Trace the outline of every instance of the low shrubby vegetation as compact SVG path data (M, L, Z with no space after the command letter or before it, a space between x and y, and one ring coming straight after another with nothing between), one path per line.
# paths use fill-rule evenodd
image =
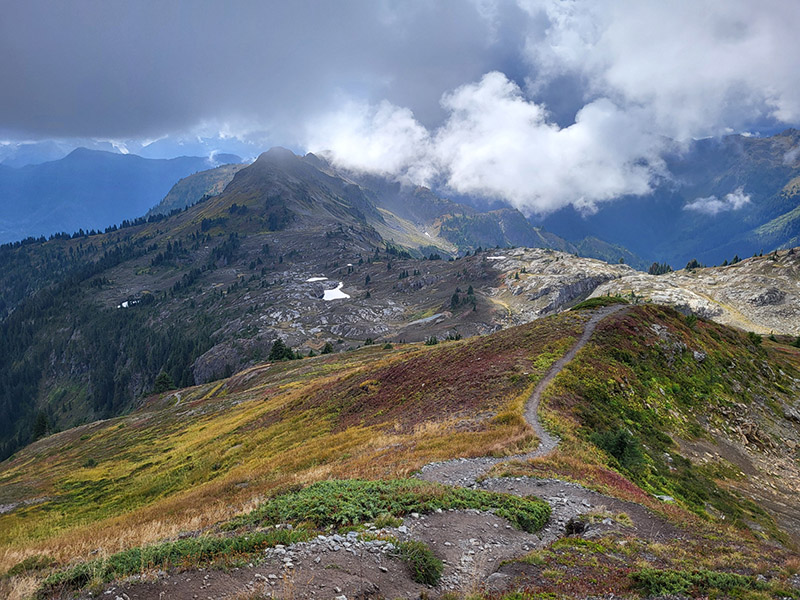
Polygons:
M370 522L391 526L399 524L399 517L415 512L429 512L439 509L477 509L491 512L507 519L518 528L530 532L539 531L546 523L550 513L550 505L536 498L522 498L506 494L451 487L418 480L405 479L380 481L352 480L331 480L319 482L299 490L276 496L246 515L224 524L221 529L240 532L230 536L207 536L171 541L155 545L133 548L57 571L45 578L40 589L41 597L57 590L79 589L91 584L97 584L156 569L167 570L172 567L196 567L214 563L233 564L238 560L250 557L270 547L308 540L320 531L343 527L348 528ZM398 556L409 565L414 581L426 584L437 584L444 565L424 543L412 540L400 541L392 538ZM14 572L40 567L41 559L36 559L14 568Z
M798 377L797 367L778 354L768 355L760 343L760 336L748 335L695 317L688 319L670 308L647 306L610 317L599 326L592 341L565 370L545 395L545 419L565 440L556 454L532 466L543 474L571 477L640 503L656 495L674 498L678 504L705 519L722 514L727 524L759 523L770 535L781 537L773 521L761 507L717 480L725 480L734 486L742 477L739 468L723 460L697 465L686 458L675 438L691 441L706 439L708 426L739 436L725 416L733 407L784 394L790 402L791 377ZM757 408L771 415L772 403ZM750 441L756 446L762 443L752 432ZM515 468L507 472L518 475L526 470ZM617 481L607 468L622 475ZM779 366L766 366L775 360L782 361Z
M576 340L588 314L571 312L485 337L436 344L368 345L355 351L256 367L219 382L168 393L130 415L45 438L2 465L0 503L35 497L42 500L0 515L0 525L8 534L0 561L5 577L37 581L43 594L77 589L151 570L233 565L254 558L270 545L291 543L324 532L397 527L408 513L455 509L491 511L525 532L539 532L549 516L549 506L539 500L403 479L426 462L462 456L507 456L532 449L535 440L522 419L522 408L534 385ZM693 463L685 449L712 443L709 426L719 435L734 435L731 412L747 406L750 414L782 414L782 398L791 398L799 373L792 341L755 343L748 335L655 305L629 308L601 322L590 342L545 391L542 408L543 421L562 438L554 454L531 461L500 464L494 474L559 477L647 507L680 533L680 539L636 530L637 510L596 508L581 519L587 528L608 527L614 533L589 539L566 537L516 563L537 586L512 597L600 596L608 593L756 598L799 596L785 586L791 564L777 543L790 543L764 509L738 490L745 478L738 466L721 458ZM391 540L417 583L438 582L444 566L424 543ZM754 427L746 441L752 449L766 443Z
M282 523L308 523L316 527L356 525L387 516L401 517L413 512L428 512L438 509L476 509L489 511L507 519L518 528L530 532L539 531L546 523L550 513L550 505L536 498L522 498L512 495L462 488L455 488L414 479L380 481L344 480L321 481L298 491L279 496L229 524L230 529L245 526L261 526Z
M726 572L718 572L706 570L682 571L675 570L646 568L632 573L631 578L642 592L650 596L683 595L690 594L694 597L721 593L731 596L738 595L749 590L758 590L763 591L769 589L767 583L758 581L755 577Z
M97 585L131 575L154 570L167 570L174 567L192 567L208 565L218 561L232 566L236 561L280 544L285 545L309 539L315 534L305 529L284 530L273 529L231 537L214 537L208 536L178 540L140 548L132 548L106 557L80 563L67 569L57 571L44 579L37 595L41 598L49 597L52 593L79 589L91 585Z
M766 549L748 548L733 540L717 545L689 537L662 542L649 541L630 534L623 536L617 533L593 538L565 537L540 550L536 550L510 563L521 589L509 595L484 595L483 600L509 600L559 597L568 598L601 597L612 594L617 597L706 598L778 599L799 598L800 592L792 587L789 579L796 571L796 558L787 558L791 554L773 547Z
M439 583L444 567L443 562L434 555L430 549L425 543L414 540L397 542L398 553L399 557L408 565L411 570L412 579L418 583L429 585L435 585Z
M376 479L404 477L428 462L462 456L511 455L532 447L536 439L522 417L522 407L534 384L575 341L583 319L573 312L488 336L432 346L401 344L385 350L378 343L347 353L321 355L311 359L281 361L243 371L228 379L164 394L127 416L88 425L45 438L4 463L0 472L0 503L15 503L31 497L41 499L0 515L0 528L7 533L0 549L0 574L34 555L44 555L51 564L64 565L87 558L97 547L111 555L176 537L186 531L203 531L253 507L253 498L271 497L321 480L352 478ZM493 507L516 512L521 527L540 526L542 506L530 514L509 504ZM384 508L369 518L390 518L392 511ZM38 580L48 574L49 567L29 572ZM445 499L454 506L466 499L454 496Z

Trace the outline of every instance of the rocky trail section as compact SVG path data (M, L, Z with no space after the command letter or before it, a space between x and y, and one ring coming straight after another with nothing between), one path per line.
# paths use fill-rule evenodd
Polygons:
M552 453L560 440L545 430L538 418L538 410L542 393L591 338L597 326L604 318L625 308L624 304L597 309L587 321L583 334L567 353L555 362L534 389L525 405L525 417L540 440L538 447L529 453L508 458L482 457L470 459L463 458L425 465L417 477L446 484L476 488L522 496L534 495L547 501L551 508L551 517L546 527L537 535L519 533L527 539L519 546L510 545L510 558L536 548L542 548L564 535L566 525L580 515L592 512L599 514L625 512L631 519L630 524L642 538L659 540L679 537L680 533L676 528L638 504L619 500L587 489L577 484L554 479L540 479L524 477L510 478L484 478L485 474L495 465L510 460L527 460ZM511 583L511 578L499 570L503 561L485 550L477 559L467 553L447 565L443 585L448 589L464 589L469 586L471 578L480 577L490 589L502 589ZM604 517L588 534L592 536L614 529L620 529L620 524ZM457 568L465 562L470 565L470 577Z

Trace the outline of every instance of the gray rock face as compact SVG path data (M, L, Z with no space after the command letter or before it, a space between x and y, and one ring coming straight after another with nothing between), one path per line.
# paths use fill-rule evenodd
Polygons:
M609 281L634 274L635 270L626 265L612 265L599 260L577 257L570 254L551 250L520 248L487 252L485 260L492 261L495 267L503 272L502 284L492 291L494 299L508 307L511 324L518 324L558 312L573 305L588 296L599 286Z
M790 406L786 406L784 409L784 417L788 420L794 421L800 423L800 410L794 407Z
M602 284L592 293L593 297L614 294L626 296L633 295L646 301L672 306L685 313L692 313L726 324L763 334L773 333L800 335L800 252L782 251L772 255L750 258L731 266L678 271L657 277L637 272Z
M776 305L782 303L786 296L785 292L774 287L771 287L766 290L749 299L750 303L756 306L761 306Z

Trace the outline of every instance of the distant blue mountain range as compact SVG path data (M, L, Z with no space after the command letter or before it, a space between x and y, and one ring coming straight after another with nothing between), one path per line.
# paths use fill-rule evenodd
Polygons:
M582 215L570 207L531 222L564 239L574 251L615 261L621 257L640 268L654 262L666 262L679 269L694 258L707 265L721 264L725 260L800 245L800 131L791 129L769 137L732 135L721 139L697 140L687 152L667 158L669 175L659 182L652 194L641 197L624 197L605 204L594 215ZM205 157L158 159L80 148L59 160L13 168L0 163L0 243L62 232L95 229L100 230L124 220L141 217L161 201L180 179L219 165L242 162L240 157L230 154L213 154L213 161ZM502 204L490 206L483 200L458 197L453 200L473 204L481 211L502 208ZM383 186L397 185L387 179Z
M31 236L36 237L64 231L70 233L79 230L101 229L124 220L141 217L164 197L178 180L191 174L214 167L223 162L242 162L237 155L217 155L213 163L206 157L181 157L170 159L147 159L139 156L78 148L62 159L18 168L0 165L0 243L19 240Z
M667 159L670 177L660 183L651 195L640 197L625 197L604 205L594 215L582 216L570 206L535 222L569 241L595 236L611 243L620 245L649 261L667 262L679 269L695 258L707 265L719 264L738 255L742 258L758 253L800 245L800 130L790 129L770 137L732 135L724 138L699 140L684 154Z

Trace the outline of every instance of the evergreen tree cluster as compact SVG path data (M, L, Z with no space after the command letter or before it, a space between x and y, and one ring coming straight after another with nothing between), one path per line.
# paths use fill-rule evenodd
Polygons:
M451 311L466 306L472 306L474 311L477 303L472 285L470 285L466 293L463 293L460 288L457 287L451 298L450 305Z
M4 296L14 298L12 282L25 280L24 272L32 256L55 266L57 284L46 285L38 291L20 287L19 293L27 292L0 324L0 426L0 460L39 436L59 428L78 424L76 415L81 414L86 418L104 418L115 415L132 406L138 397L169 386L188 386L194 384L192 366L195 360L212 346L211 334L218 326L206 313L198 311L191 323L166 325L158 321L159 302L165 295L142 294L127 309L101 308L93 301L94 294L109 284L103 273L128 260L134 260L158 249L146 235L134 240L117 240L117 245L104 250L95 243L56 247L50 246L22 254L9 247L0 251L0 260L6 269ZM55 355L63 363L82 365L82 370L70 387L59 388L47 407L39 403L42 384L52 375L52 359ZM170 293L186 290L203 271L199 269L184 275ZM164 252L173 255L182 251L184 244L173 242ZM43 427L42 413L46 416L47 427ZM165 375L156 382L161 371Z
M288 360L294 360L303 358L301 354L295 351L290 347L279 337L272 345L269 355L268 360L274 362Z
M741 260L738 255L737 253L729 263L726 258L726 260L722 263L722 267L723 266L733 265L739 263Z
M659 263L655 262L648 268L648 273L652 275L660 275L669 273L673 271L670 265L666 263Z
M695 259L693 259L688 262L686 266L686 270L691 270L700 268L704 268L704 265Z

